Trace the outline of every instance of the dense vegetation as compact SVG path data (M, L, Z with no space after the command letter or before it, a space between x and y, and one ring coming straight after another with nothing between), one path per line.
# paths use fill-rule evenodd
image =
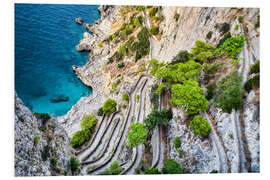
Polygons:
M71 157L70 161L69 162L69 166L72 173L73 176L79 169L79 166L80 164L78 160L74 157Z
M116 101L110 98L106 100L102 108L105 115L109 116L110 115L114 112L116 111L116 107L117 105Z
M90 139L92 133L97 123L97 120L95 116L93 115L85 115L82 120L80 125L81 125L82 130L80 130L74 133L71 140L71 146L75 148L82 145L83 144Z
M237 72L235 72L223 78L218 84L218 85L215 97L214 98L216 105L221 108L224 112L231 113L232 109L240 109L243 105L243 88L241 83L242 81L242 77L237 74Z
M114 161L107 170L106 168L107 173L108 171L107 175L119 175L122 171L122 169L119 165L117 161Z
M138 122L136 123L135 123L131 125L131 129L128 133L129 145L130 147L134 147L139 145L145 142L147 137L147 131L144 125Z
M162 169L162 173L165 174L182 174L183 172L182 168L176 161L172 159L168 159L164 164L164 167Z
M122 96L122 100L129 102L129 96L125 93L123 93Z
M158 109L159 105L159 95L156 93L155 93L158 87L159 86L155 84L155 86L154 84L151 88L150 97L151 104L153 105L154 109Z
M193 55L195 59L199 60L201 62L206 62L206 61L214 58L215 46L212 45L199 40L198 39L195 43L195 46L191 48L192 50L192 55Z
M152 168L150 169L146 169L144 172L144 174L161 174L161 172L156 168Z
M149 132L150 131L153 130L155 127L160 125L167 126L169 121L172 119L172 112L173 111L164 109L160 111L156 110L158 109L153 109L151 113L144 119L145 126Z
M173 57L171 64L184 63L185 63L189 60L191 59L191 55L187 52L189 51L184 50L180 50L182 51L179 51L177 55Z
M256 63L252 65L250 70L249 74L255 74L260 72L260 61L257 61Z
M193 120L190 122L190 126L193 130L195 135L203 136L204 137L208 136L208 134L211 129L209 122L203 117L200 115L196 115L198 116L195 116Z
M172 93L170 101L170 103L176 105L184 110L188 115L196 114L203 111L208 109L209 104L207 100L204 95L204 89L200 88L197 82L193 80L190 80L186 81L182 84L176 84L172 85L171 91Z
M254 87L259 87L260 83L260 75L257 75L247 81L244 86L245 90L249 93Z

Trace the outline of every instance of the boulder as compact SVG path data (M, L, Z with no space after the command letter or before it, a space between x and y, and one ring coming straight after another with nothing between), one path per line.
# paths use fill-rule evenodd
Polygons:
M62 95L58 95L50 99L50 102L55 103L68 101L69 99L69 97Z
M82 25L84 22L81 18L75 18L75 22L78 24Z

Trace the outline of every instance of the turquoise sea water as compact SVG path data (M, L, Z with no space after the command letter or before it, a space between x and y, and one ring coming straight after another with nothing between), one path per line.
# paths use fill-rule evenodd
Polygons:
M76 24L74 20L76 17L80 17L87 23L93 24L100 16L97 10L98 6L88 5L63 5L41 4L15 4L15 89L19 97L23 100L24 104L35 112L47 112L58 116L63 115L83 96L91 96L92 89L83 85L72 70L72 65L81 65L85 64L88 58L88 53L81 53L76 51L76 46L83 37L83 33L87 31L84 26ZM66 102L52 103L50 99L60 95L64 95L70 99Z

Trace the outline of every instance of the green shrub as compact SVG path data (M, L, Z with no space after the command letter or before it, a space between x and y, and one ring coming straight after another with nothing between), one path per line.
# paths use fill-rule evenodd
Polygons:
M206 62L204 61L214 58L215 46L212 45L199 40L198 39L195 43L195 46L191 48L192 50L192 55L197 59L202 62Z
M239 27L239 25L235 25L235 31L238 31Z
M117 161L114 161L110 166L110 168L108 170L110 175L119 175L122 171L122 169L119 165Z
M225 54L231 56L233 58L242 51L242 46L244 45L245 39L243 35L239 34L236 35L236 36L226 39L225 41L216 51L217 54Z
M151 26L150 31L151 34L153 35L157 35L159 31L159 28L155 26Z
M51 118L49 114L47 113L42 113L34 112L33 115L37 118L41 120L43 125L45 125L47 121Z
M114 112L116 111L116 107L117 105L116 101L110 98L106 100L102 108L103 108L103 110L104 114L108 116Z
M218 83L218 87L214 97L215 104L219 107L225 112L227 113L231 113L232 109L237 109L235 110L242 108L244 102L243 99L243 93L244 93L242 85L242 77L240 76L236 73L233 73L225 77Z
M172 159L167 159L169 160L165 161L164 166L162 169L162 173L165 174L182 174L183 172L182 168L176 161Z
M256 63L252 65L250 70L249 74L253 74L254 73L255 74L260 72L260 61L257 61Z
M118 49L119 54L123 54L121 55L125 56L127 55L127 50L125 46L126 45L120 45L119 50Z
M103 48L102 42L100 42L96 45L101 48L102 46Z
M217 87L215 83L211 83L213 84L210 84L206 86L207 90L207 94L206 99L209 100L213 98L215 94L215 91Z
M54 170L58 169L57 168L57 160L55 158L51 158L50 161L50 167Z
M176 150L178 154L178 156L181 156L182 155L182 151L181 148L177 148Z
M209 31L206 36L206 38L210 40L212 37L213 32L211 31Z
M260 16L257 16L257 23L255 24L255 28L259 28L260 26Z
M232 37L230 32L226 32L228 33L225 33L223 37L222 37L217 45L217 48L219 48L227 39Z
M215 64L211 66L208 64L204 64L204 72L207 74L215 74L219 69L219 67L223 64L219 63L217 64Z
M233 136L230 132L229 137L231 139L233 139Z
M50 154L50 147L51 146L48 145L44 146L43 151L41 153L42 160L45 161L47 160Z
M122 68L126 66L125 65L124 63L119 63L118 66L118 68Z
M138 44L138 48L137 52L142 56L148 55L150 51L150 47L149 34L146 27L143 27L141 31L139 32L137 36L139 40Z
M176 84L172 85L171 92L171 96L170 103L174 105L176 105L181 108L189 115L196 114L203 111L207 110L209 104L207 100L204 95L204 91L203 89L199 87L198 82L197 82L193 80L190 80L186 81L182 84Z
M151 87L150 98L151 104L153 105L154 109L158 109L159 105L159 95L156 93L155 93L158 87L158 86L156 83L155 85Z
M149 12L149 16L152 17L154 17L156 14L158 10L158 7L153 7Z
M146 169L144 172L144 174L161 174L161 172L156 168L152 168L150 169Z
M114 61L112 57L111 57L109 58L108 59L108 64L113 63L113 61Z
M77 173L75 172L79 170L79 166L80 164L78 160L74 157L71 157L70 161L69 162L69 166L71 170L73 176L75 173Z
M189 60L191 59L191 55L187 52L189 51L184 50L180 50L182 51L179 51L177 55L173 57L171 64L173 65L174 64L181 63L185 63Z
M179 136L175 136L174 139L174 145L176 149L180 148L181 146L181 141Z
M35 146L39 143L40 139L40 137L36 135L35 137L34 135L34 146Z
M180 16L181 15L177 13L174 15L174 18L177 22L178 20Z
M133 148L134 147L144 143L146 141L147 135L147 130L146 130L144 125L138 122L131 125L131 130L128 132L129 146Z
M84 130L92 132L92 131L97 123L97 120L95 116L94 115L90 115L86 114L82 119L81 123L80 123L82 130Z
M123 93L122 96L122 100L129 102L129 96L125 93Z
M238 19L239 23L242 23L243 21L243 16L239 16Z
M136 102L139 102L140 95L138 93L136 96Z
M195 135L198 135L204 137L208 136L209 131L210 133L211 128L209 123L203 116L199 115L195 116L193 120L190 122L190 126L193 130Z
M220 26L220 32L223 34L227 33L228 31L229 33L230 28L230 24L229 24L225 22L223 23L221 23Z
M72 135L71 144L72 147L75 148L80 146L90 139L90 132L87 132L83 130L80 130L76 132Z
M160 125L167 126L169 121L172 119L172 112L173 111L164 109L160 111L156 110L158 109L153 109L149 115L144 119L144 122L146 127L149 131L154 129L155 127Z
M219 172L215 169L214 169L209 173L217 173Z
M244 86L245 90L249 93L254 87L259 87L260 83L260 75L257 75L247 81Z
M103 107L99 108L98 112L98 116L103 116L104 112L103 113L103 108L101 108Z

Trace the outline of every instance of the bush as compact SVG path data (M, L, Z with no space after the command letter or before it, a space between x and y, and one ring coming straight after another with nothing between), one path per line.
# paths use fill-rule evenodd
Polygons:
M182 168L176 161L172 159L168 159L164 164L164 167L162 169L163 174L182 174L183 172Z
M152 168L150 169L146 169L144 172L144 174L161 174L161 172L156 168Z
M217 48L219 48L227 39L232 37L230 32L226 32L228 33L225 33L222 39L221 38L218 44L217 43Z
M207 100L209 100L213 98L215 94L215 91L217 87L215 83L214 83L207 85L206 89L207 87L207 97L206 95Z
M181 146L181 141L179 136L175 136L174 139L174 145L176 149L180 148Z
M212 37L213 32L211 31L209 31L206 36L206 38L210 40Z
M122 172L122 168L119 166L117 161L114 161L110 166L110 168L108 170L111 176L112 175L117 175L121 173Z
M238 31L239 27L239 25L236 25L235 27L235 31Z
M178 20L180 16L181 15L177 13L174 15L174 18L177 22Z
M159 31L158 27L154 26L151 26L150 31L151 34L153 35L157 35Z
M260 75L256 75L256 76L250 79L246 82L244 86L245 90L249 93L254 87L259 87L260 83Z
M125 56L127 55L127 50L125 46L126 45L121 44L123 45L120 45L119 50L118 49L119 54L123 54L121 55Z
M36 135L34 138L34 146L35 146L39 143L40 137Z
M139 102L140 95L138 93L136 96L136 102Z
M124 63L119 63L118 66L118 68L122 68L126 66L125 65Z
M239 53L242 51L242 46L244 45L245 39L243 35L238 34L238 35L235 36L227 39L225 41L216 51L217 54L225 54L231 56L233 58Z
M243 21L243 16L239 16L238 19L239 23L242 23Z
M96 45L101 48L103 46L102 43L103 42L100 42Z
M214 169L209 173L217 173L219 172L215 169Z
M43 151L41 153L42 160L45 161L47 160L50 154L49 155L50 151L50 147L51 146L48 145L44 146Z
M108 59L108 64L113 63L113 61L114 61L112 57L111 57L109 58Z
M254 73L255 74L260 72L260 61L257 61L256 63L251 66L250 73L248 74L253 74Z
M144 143L146 141L147 137L147 130L146 130L144 125L138 122L131 125L131 130L128 132L129 146L133 148L134 147Z
M143 27L141 31L139 32L137 36L139 40L138 45L138 49L137 53L141 55L142 56L148 55L150 51L150 47L149 34L146 27Z
M204 137L208 136L209 131L210 133L211 128L209 122L204 118L200 115L198 115L194 117L194 119L190 122L190 126L193 130L195 135L198 135Z
M259 28L260 26L260 16L257 16L257 23L255 24L255 28Z
M78 160L74 157L71 157L70 161L69 162L69 166L71 170L73 176L75 173L75 172L79 170L79 165L80 165Z
M155 85L151 87L150 98L151 104L153 105L154 109L158 109L159 105L159 95L156 93L155 93L158 87L158 86L156 83Z
M177 55L173 57L171 64L174 65L172 64L182 63L186 63L189 59L190 61L191 56L190 58L191 55L187 52L189 51L184 50L180 50L182 51L179 51Z
M80 146L90 139L90 132L87 132L83 130L80 130L76 132L72 135L71 144L72 147L75 148Z
M37 118L41 120L43 125L45 125L47 121L51 118L49 114L47 113L42 113L34 112L33 115Z
M83 131L84 130L88 131L92 132L92 131L97 123L97 120L95 116L94 115L90 115L86 114L83 118L80 124Z
M219 64L215 64L211 66L208 64L204 64L204 72L207 74L214 74L218 71L219 67L223 64L220 63Z
M149 16L152 17L154 17L156 14L158 10L158 7L153 7L149 12Z
M103 113L103 108L101 108L103 107L99 108L98 112L98 116L103 116L104 112Z
M244 93L242 85L242 77L237 74L237 72L235 73L233 73L225 77L218 83L218 87L216 93L216 94L214 97L215 104L219 107L225 112L227 113L231 113L232 109L237 109L235 110L242 108L244 102L243 99L243 93Z
M198 39L195 43L195 46L191 48L192 50L192 55L197 59L202 62L205 62L206 60L214 58L215 46L212 45L199 40Z
M172 112L173 111L164 109L160 111L156 110L158 109L153 109L151 113L144 119L144 122L146 127L149 131L154 129L155 127L160 125L167 126L169 121L172 119Z
M230 24L229 24L225 22L221 24L220 25L220 32L223 34L227 33L230 29Z
M50 167L54 170L58 169L57 168L57 160L55 158L51 158L50 161Z
M129 102L129 96L125 93L123 93L122 96L122 100Z
M116 107L117 105L116 101L110 98L106 100L102 108L103 108L103 110L104 114L108 116L114 112L116 111Z
M187 80L189 81L186 81L182 84L176 84L172 85L171 91L172 95L171 96L170 103L178 106L184 110L188 115L196 114L203 111L207 110L209 104L207 100L204 95L204 91L203 89L199 87L198 82L191 80Z

